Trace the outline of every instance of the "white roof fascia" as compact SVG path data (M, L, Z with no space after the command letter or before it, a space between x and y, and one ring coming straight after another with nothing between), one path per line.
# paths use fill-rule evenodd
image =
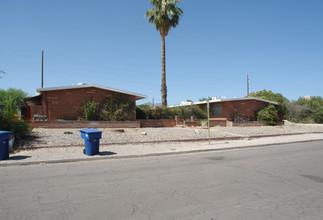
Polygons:
M36 89L36 92L39 93L45 91L49 91L62 90L71 89L88 88L93 87L111 91L125 94L135 96L136 98L136 100L143 99L147 98L148 96L136 93L125 91L108 87L98 85L94 84L83 84L81 85L76 85L66 86L54 87L40 88Z
M239 98L225 99L213 100L209 100L209 103L223 102L236 101L252 100L256 100L260 101L265 102L276 105L280 105L276 102L267 100L258 98L256 97L248 97L244 98ZM208 101L204 101L200 102L194 102L193 105L206 104L207 102Z

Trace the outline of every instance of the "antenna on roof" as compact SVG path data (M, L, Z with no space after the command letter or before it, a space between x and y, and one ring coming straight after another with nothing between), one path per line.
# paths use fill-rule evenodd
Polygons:
M42 49L42 61L41 74L41 87L42 89L44 84L43 79L43 73L44 59L44 52Z

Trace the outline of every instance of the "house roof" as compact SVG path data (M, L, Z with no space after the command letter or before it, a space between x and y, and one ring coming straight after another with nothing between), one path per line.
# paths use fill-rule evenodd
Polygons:
M260 101L265 102L276 105L280 105L276 102L267 100L255 97L246 97L244 98L239 98L225 99L221 99L209 100L209 104L210 103L225 102L236 101L255 100L256 100ZM202 104L206 104L208 102L206 101L203 101L199 102L194 102L189 104L177 105L171 107L181 106L198 105Z
M47 91L64 90L71 89L90 88L97 88L105 90L111 91L128 95L135 96L137 101L138 100L148 98L146 97L148 96L137 93L135 93L131 92L117 89L104 86L97 85L95 84L80 83L76 85L66 86L54 87L40 88L36 89L36 92L39 93Z
M23 99L26 104L30 106L35 105L41 105L41 95L37 95L39 96L30 97Z

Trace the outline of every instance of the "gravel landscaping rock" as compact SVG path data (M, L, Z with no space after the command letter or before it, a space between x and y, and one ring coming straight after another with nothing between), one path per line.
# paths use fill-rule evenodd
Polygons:
M98 155L90 156L83 154L84 142L78 129L34 129L31 137L27 140L18 143L18 146L23 147L28 150L17 150L10 155L9 159L0 161L0 166L14 165L35 164L43 165L47 163L68 162L97 159L114 158L123 158L152 155L156 155L189 152L197 152L213 150L236 149L247 147L255 147L276 144L323 140L323 125L306 125L290 124L285 126L265 127L217 127L211 128L211 137L242 137L238 140L219 140L208 142L209 141L189 142L176 142L176 140L199 139L206 139L208 134L208 130L201 128L154 128L132 129L123 129L125 132L116 131L116 129L102 129L102 138L100 142L100 152ZM300 135L277 136L258 138L249 138L252 136L258 136L288 134L295 134L296 132ZM155 141L174 141L172 142L161 142L155 143ZM31 148L33 147L46 147L44 148Z
M202 139L208 138L208 130L204 128L143 128L123 129L124 132L114 132L121 129L102 129L102 138L100 141L100 145L116 143L136 143L158 141L174 141L179 140ZM245 137L259 135L272 135L281 134L304 133L308 133L323 132L323 125L306 125L289 123L288 125L270 127L272 126L254 127L214 127L210 129L211 138L228 137ZM37 128L39 129L34 129L31 135L28 139L16 143L16 147L37 147L60 146L75 146L84 145L84 141L80 135L79 129L47 129Z

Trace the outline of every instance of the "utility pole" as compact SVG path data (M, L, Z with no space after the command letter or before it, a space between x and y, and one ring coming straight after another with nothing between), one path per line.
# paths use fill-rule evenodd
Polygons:
M208 134L209 146L210 144L210 116L209 112L210 114L209 105L209 100L207 100L207 110L208 124Z
M249 98L249 78L247 74L247 95Z
M42 89L44 84L43 79L43 73L44 59L44 52L42 49L42 61L41 74L41 87Z

